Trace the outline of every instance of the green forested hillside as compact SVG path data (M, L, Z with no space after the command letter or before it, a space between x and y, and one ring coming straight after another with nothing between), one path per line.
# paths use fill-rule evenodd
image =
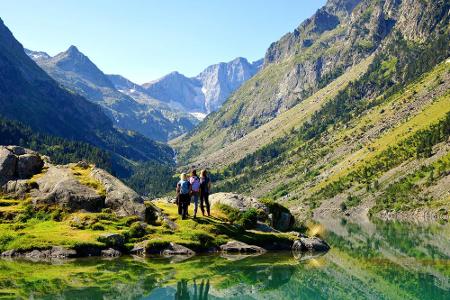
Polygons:
M287 34L278 41L272 44L266 54L264 69L245 84L225 103L223 108L210 116L194 131L172 143L179 153L179 159L186 162L195 163L197 154L208 155L244 137L252 131L275 118L285 111L300 103L374 53L379 52L396 33L405 39L405 43L418 44L424 43L426 38L437 33L435 29L439 28L448 21L448 1L412 1L402 2L390 0L375 1L369 0L349 0L345 1L329 0L325 6L291 33Z
M266 56L266 68L240 89L217 114L213 115L189 136L173 142L185 161L215 169L219 191L237 191L280 201L296 210L302 220L314 214L334 212L349 214L371 213L386 216L390 213L424 211L432 217L448 214L450 194L448 155L448 114L450 110L450 64L448 60L450 49L449 4L445 1L378 1L364 0L356 5L347 20L340 15L340 26L320 32L317 38L322 42L340 28L345 38L332 40L334 47L341 50L347 40L363 42L363 37L370 32L376 32L367 57L357 56L350 65L329 76L323 73L309 94L297 98L299 103L273 119L259 119L244 113L246 105L256 104L268 112L273 101L278 101L279 93L262 97L269 87L260 84L266 80L279 87L287 84L281 78L289 77L289 69L282 69L293 60L298 68L303 68L305 63L297 57L307 60L327 59L329 48L311 53L303 47L310 25L303 25L290 41L300 43L297 50L286 46L286 36L271 48ZM366 22L375 16L383 18L377 22ZM355 43L347 50L358 52ZM233 113L236 106L239 114ZM327 6L336 2L329 1ZM303 88L311 85L304 83Z
M174 171L173 163L168 162L164 163L152 160L148 161L142 160L133 161L110 151L101 149L84 142L69 140L59 137L35 132L29 127L18 122L5 119L0 117L0 145L17 145L32 149L51 158L52 163L59 164L66 164L83 160L115 174L125 181L129 186L143 195L156 196L163 194L172 189L174 185L172 176Z
M100 107L88 101L84 98L61 87L41 69L26 55L22 46L0 19L0 110L2 134L0 138L0 144L19 144L49 154L59 162L66 162L75 160L86 159L110 170L123 179L129 178L135 173L137 168L142 169L143 164L152 164L170 173L173 165L173 150L165 144L158 143L134 132L115 128L110 120L103 112ZM143 188L139 192L154 194L155 191L150 191ZM149 181L158 180L158 178L142 178L141 180ZM13 120L21 123L10 122L7 120Z

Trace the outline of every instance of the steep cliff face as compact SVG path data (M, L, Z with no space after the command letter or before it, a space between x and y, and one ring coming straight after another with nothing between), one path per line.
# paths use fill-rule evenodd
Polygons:
M148 95L165 102L170 105L180 107L192 112L205 112L205 98L202 92L201 82L194 78L189 78L175 71L157 80L147 83L143 85Z
M229 96L245 82L255 75L260 69L262 64L261 60L251 63L244 58L237 58L229 62L211 65L195 77L189 78L178 72L173 72L157 80L147 83L143 85L148 95L152 97L163 101L171 106L176 107L189 112L196 113L208 114L219 109Z
M239 139L302 101L325 86L379 49L387 38L393 36L393 31L412 41L423 41L434 29L446 13L446 4L442 1L428 2L416 0L401 1L393 0L374 1L370 0L343 0L339 1L330 1L314 15L305 21L293 32L286 35L270 46L265 57L264 68L238 90L234 94L217 113L210 115L195 131L174 144L180 151L180 157L189 161L191 155L188 151L194 146L196 152L211 153Z
M257 61L251 64L244 58L238 58L228 63L222 63L210 66L207 68L196 77L202 84L202 92L205 98L205 104L206 112L210 113L219 109L229 96L245 82L255 75L259 70L262 64L262 61Z

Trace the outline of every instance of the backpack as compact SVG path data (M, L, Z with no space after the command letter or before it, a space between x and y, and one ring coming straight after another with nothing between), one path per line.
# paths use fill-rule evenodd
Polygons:
M190 185L189 181L185 180L180 180L178 184L179 184L180 188L180 194L189 194L189 189Z
M189 180L192 186L192 191L195 192L199 192L200 190L200 181L198 177L196 176L194 176L189 179L191 180Z

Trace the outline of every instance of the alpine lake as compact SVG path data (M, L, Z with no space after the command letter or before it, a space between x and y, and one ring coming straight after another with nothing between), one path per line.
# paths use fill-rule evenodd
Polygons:
M448 223L425 226L397 223L380 222L357 224L342 219L325 221L317 229L331 246L331 250L326 254L320 255L285 252L271 252L257 256L231 255L202 255L190 257L150 257L144 258L127 256L116 259L88 258L73 260L40 262L0 259L0 299L203 299L436 299L450 299L450 227Z

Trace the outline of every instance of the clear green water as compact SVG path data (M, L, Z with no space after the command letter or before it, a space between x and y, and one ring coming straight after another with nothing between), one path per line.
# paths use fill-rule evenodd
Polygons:
M295 256L291 253L274 253L253 257L222 257L218 255L193 257L183 261L177 261L164 258L150 258L146 259L127 257L113 260L89 259L50 263L0 260L0 299L15 299L19 298L34 299L450 299L450 225L438 225L427 227L408 226L392 223L367 224L363 226L339 221L329 221L325 225L328 229L324 236L332 246L331 251L320 257Z

